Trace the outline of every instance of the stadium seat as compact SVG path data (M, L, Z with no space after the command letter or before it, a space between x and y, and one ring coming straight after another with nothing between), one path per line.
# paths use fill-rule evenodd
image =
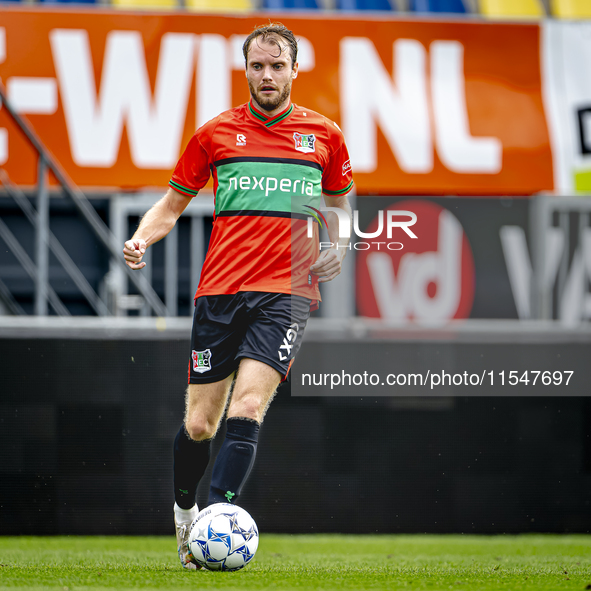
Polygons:
M111 0L112 4L115 8L130 9L142 9L165 10L176 8L179 6L178 0Z
M386 11L390 11L395 9L395 6L388 0L337 0L336 7L341 10L350 11L363 10Z
M274 10L293 10L291 9L300 10L314 10L319 8L317 0L263 0L262 4L262 8Z
M538 18L546 16L541 0L480 0L480 7L481 14L493 18Z
M467 12L466 7L463 0L410 0L409 5L410 10L416 12L454 13L463 13Z
M591 2L588 0L551 0L551 9L552 15L559 18L574 19L578 19L582 18L586 19L591 18Z
M245 12L254 9L253 0L185 0L184 6L190 10L208 12Z

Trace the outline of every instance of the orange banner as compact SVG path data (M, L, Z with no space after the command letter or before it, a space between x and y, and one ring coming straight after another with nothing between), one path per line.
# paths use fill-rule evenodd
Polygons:
M421 21L318 16L282 17L282 21L300 38L300 74L293 87L293 101L322 113L338 123L346 135L358 194L509 194L526 195L554 188L551 150L541 93L539 25L510 25L468 22ZM3 8L0 23L0 76L7 89L9 100L29 121L77 184L89 189L164 187L177 159L196 127L223 110L249 100L241 45L254 25L269 21L269 15L237 17L186 14L152 14L89 10ZM0 163L20 186L36 184L36 158L5 112L0 109Z

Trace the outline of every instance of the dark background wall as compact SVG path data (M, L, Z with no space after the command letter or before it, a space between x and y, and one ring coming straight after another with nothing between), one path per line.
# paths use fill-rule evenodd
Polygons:
M583 397L414 397L345 397L293 397L285 386L279 393L263 425L257 463L240 502L254 516L263 532L525 532L529 531L588 532L591 528L591 400ZM0 534L172 534L171 445L182 418L188 346L185 340L138 340L0 339Z

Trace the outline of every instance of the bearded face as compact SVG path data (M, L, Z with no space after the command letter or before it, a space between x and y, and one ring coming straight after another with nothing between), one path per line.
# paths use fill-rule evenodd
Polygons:
M291 57L287 46L278 39L274 42L270 42L254 39L249 50L246 73L250 92L254 102L263 110L271 114L279 113L289 104L292 81L297 75L297 63L292 69Z
M291 78L280 87L264 81L257 88L254 83L249 77L248 82L251 96L262 109L269 112L274 111L280 107L289 101L292 81Z

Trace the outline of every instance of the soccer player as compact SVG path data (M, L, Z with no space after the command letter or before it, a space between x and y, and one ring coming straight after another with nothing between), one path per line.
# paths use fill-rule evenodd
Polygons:
M349 238L339 238L337 215L326 215L332 248L319 252L318 224L308 222L320 207L321 193L328 207L339 208L352 218L347 196L353 185L348 153L340 128L323 116L290 102L291 86L298 74L297 42L292 32L278 22L255 29L245 41L243 48L251 100L212 119L196 131L174 169L167 194L146 213L132 239L126 242L123 252L126 262L133 270L145 267L142 257L147 247L164 237L172 228L192 197L213 177L215 200L214 226L196 295L184 423L174 441L174 513L179 555L183 568L198 569L187 547L189 526L199 511L195 502L197 486L208 464L210 444L225 414L227 434L214 465L208 503L236 502L254 463L259 427L277 387L286 376L298 350L310 312L320 298L318 283L331 280L339 274Z

